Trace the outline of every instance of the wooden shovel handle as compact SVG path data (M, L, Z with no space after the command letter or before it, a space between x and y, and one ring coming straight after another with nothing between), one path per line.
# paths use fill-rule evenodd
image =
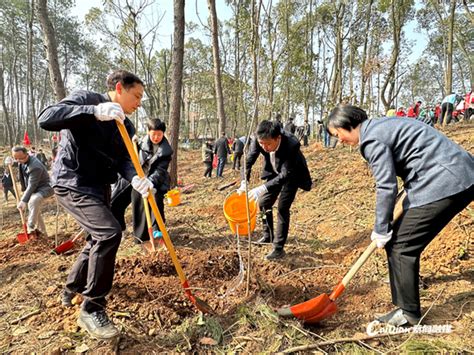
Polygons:
M18 189L15 178L13 173L12 164L8 164L10 175L13 183L13 187L15 192L15 196L17 204L18 205L20 201ZM25 229L26 224L24 215L23 211L19 209L22 225L23 225Z
M156 220L163 235L163 239L168 250L171 258L179 277L182 284L189 294L189 284L186 288L187 282L184 272L178 259L173 245L166 229L155 199L151 190L147 198L148 202L149 202ZM132 142L125 127L123 123L116 121L118 128L126 147L138 176L141 178L145 177L143 169L139 161L137 154L135 154Z
M372 242L351 268L345 276L342 281L342 285L345 287L359 270L362 266L367 260L370 256L377 248L376 240ZM393 220L396 221L402 215L403 211L403 202L407 192L403 191L398 200L395 206L394 211L394 215Z

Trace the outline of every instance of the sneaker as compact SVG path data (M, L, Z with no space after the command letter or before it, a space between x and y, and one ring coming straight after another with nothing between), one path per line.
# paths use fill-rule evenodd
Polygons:
M274 248L272 252L265 256L265 259L268 260L274 260L283 258L286 254L286 252L281 248Z
M377 321L387 324L395 326L410 326L415 325L419 323L420 319L419 317L415 317L404 312L401 308L398 308L382 316L377 318Z
M88 332L93 338L100 339L108 339L116 337L119 335L119 331L110 320L104 310L89 313L82 309L78 318L77 323L80 327Z
M61 304L66 307L73 307L72 299L74 298L75 294L74 292L69 291L65 289L61 297Z

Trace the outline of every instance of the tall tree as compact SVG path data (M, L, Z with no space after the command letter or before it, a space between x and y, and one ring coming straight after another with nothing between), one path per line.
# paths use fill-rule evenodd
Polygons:
M52 24L49 18L47 4L47 0L38 0L37 4L38 16L42 29L44 37L44 41L48 62L51 84L56 96L57 100L61 100L66 96L66 92L59 65L58 55L58 51L55 32Z
M172 186L176 185L177 181L177 165L178 145L181 110L181 98L182 86L183 68L184 46L185 16L184 7L185 9L185 0L174 0L174 38L173 43L172 66L171 98L170 117L170 143L174 152L171 163L170 173Z
M214 72L215 90L217 105L217 110L219 122L219 130L218 134L220 135L221 133L226 131L226 118L224 106L224 100L222 87L221 68L221 62L219 50L219 37L218 20L216 10L215 0L208 0L208 8L209 12L211 29L212 45L214 65Z

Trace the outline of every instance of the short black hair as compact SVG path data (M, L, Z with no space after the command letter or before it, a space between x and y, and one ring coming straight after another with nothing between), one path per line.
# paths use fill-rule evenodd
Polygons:
M368 117L365 111L359 107L348 104L339 104L332 110L328 117L328 127L337 128L342 128L350 131L355 128L363 122L368 119Z
M166 123L161 120L157 118L153 118L155 119L149 119L147 122L147 129L150 130L158 130L163 132L164 134L166 130Z
M107 76L106 84L109 91L114 91L117 83L120 82L124 88L128 90L128 89L136 84L144 85L143 81L139 77L132 73L124 70L115 70Z
M255 132L258 139L261 139L276 138L281 135L281 127L277 122L273 122L268 120L262 120L264 121L260 122Z
M12 152L14 153L19 152L23 152L24 154L28 154L28 150L25 147L21 146L15 146L12 148Z

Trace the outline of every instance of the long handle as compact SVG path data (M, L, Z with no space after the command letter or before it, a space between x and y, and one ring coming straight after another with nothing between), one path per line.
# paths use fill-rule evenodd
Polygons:
M18 188L16 182L15 178L13 173L12 164L8 164L9 169L11 178L13 183L13 187L15 192L15 196L17 204L18 205L20 201L19 196ZM21 220L23 227L25 231L25 234L27 234L27 231L25 219L23 212L21 209L19 209Z
M149 202L160 229L162 233L165 244L169 252L171 258L179 277L182 284L189 296L190 296L190 292L188 283L183 270L179 261L172 243L164 224L155 199L153 193L152 195L151 190L147 198L148 202ZM143 169L139 161L138 157L135 153L133 147L132 142L125 127L123 123L116 121L119 130L138 176L141 178L145 177Z
M152 245L152 250L156 252L155 243L154 245L153 227L150 213L149 206L148 202L146 198L143 198L143 202L146 219L147 227L151 245ZM138 156L138 147L136 142L132 140L135 154Z
M377 248L376 240L371 242L371 243L346 274L343 279L336 287L329 297L333 302L343 292L345 288L359 270L365 263L367 260ZM402 215L403 211L403 200L405 199L406 193L404 190L399 196L399 198L395 206L393 214L393 220L396 221Z

